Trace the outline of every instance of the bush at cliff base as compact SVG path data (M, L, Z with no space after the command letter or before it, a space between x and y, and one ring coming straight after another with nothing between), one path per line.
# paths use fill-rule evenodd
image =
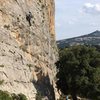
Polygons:
M12 100L27 100L26 96L25 95L21 93L17 95L13 93L12 96Z
M21 93L17 95L13 93L13 94L10 95L9 92L0 90L0 100L28 100L25 95Z
M7 91L1 91L0 89L0 100L14 100L12 98Z

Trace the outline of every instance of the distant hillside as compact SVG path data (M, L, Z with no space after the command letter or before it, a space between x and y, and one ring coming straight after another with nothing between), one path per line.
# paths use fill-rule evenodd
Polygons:
M91 33L86 35L83 35L81 36L68 39L65 39L57 41L58 47L64 48L64 47L76 45L100 45L100 31L97 30L97 31Z

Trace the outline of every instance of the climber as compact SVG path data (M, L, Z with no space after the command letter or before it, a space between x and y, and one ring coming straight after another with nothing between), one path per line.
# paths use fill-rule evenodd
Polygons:
M31 12L28 13L30 14L26 14L26 20L28 21L30 26L31 26L31 20L33 17Z

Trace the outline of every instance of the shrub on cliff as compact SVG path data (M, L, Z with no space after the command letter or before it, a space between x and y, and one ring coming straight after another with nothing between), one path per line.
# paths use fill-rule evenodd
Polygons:
M73 100L77 100L77 96L79 96L89 98L95 100L100 100L100 52L95 49L95 48L83 46L77 46L75 47L66 48L66 49L60 51L59 56L60 54L60 58L59 60L56 64L59 71L57 74L57 78L58 78L57 82L57 86L61 91L63 93L66 95L71 94L73 98Z

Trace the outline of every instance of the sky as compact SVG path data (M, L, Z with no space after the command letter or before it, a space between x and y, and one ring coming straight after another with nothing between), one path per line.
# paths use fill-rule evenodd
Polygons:
M100 30L100 0L55 0L55 6L56 10L55 19L56 37L57 40L65 39L78 36L86 34L88 34L97 30Z

